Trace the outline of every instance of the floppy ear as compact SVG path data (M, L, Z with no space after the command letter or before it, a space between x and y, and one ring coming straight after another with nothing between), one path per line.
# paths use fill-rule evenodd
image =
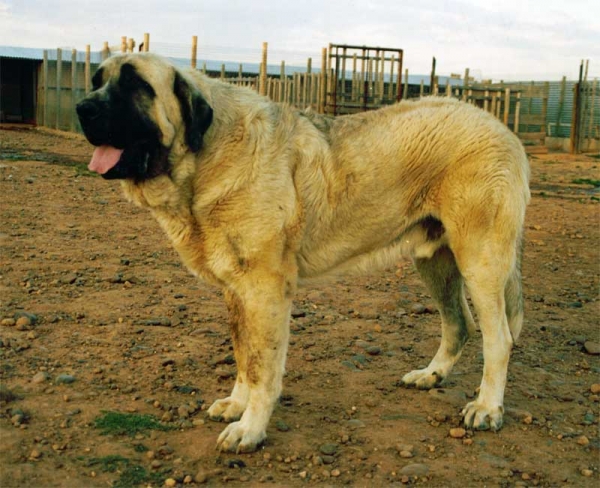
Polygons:
M213 115L213 111L201 94L198 89L193 86L176 70L174 84L174 92L179 101L183 120L186 126L185 136L187 144L193 152L199 151L202 146L203 135L208 129L212 121Z

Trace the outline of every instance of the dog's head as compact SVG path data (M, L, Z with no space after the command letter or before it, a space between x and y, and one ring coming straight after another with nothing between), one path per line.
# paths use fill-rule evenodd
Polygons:
M169 156L174 145L181 139L193 153L201 149L203 136L212 122L212 110L197 88L188 77L162 58L148 53L138 53L112 57L102 63L92 79L93 91L77 105L77 113L84 133L90 143L96 146L89 168L107 179L130 179L141 181L171 172Z

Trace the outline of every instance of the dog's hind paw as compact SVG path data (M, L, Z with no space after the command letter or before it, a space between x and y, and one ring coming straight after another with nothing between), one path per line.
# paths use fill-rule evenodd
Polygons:
M429 369L429 367L424 369L411 371L403 376L400 385L407 387L414 387L427 390L438 386L443 381L444 377L440 375L437 371Z
M220 451L226 451L240 453L247 453L255 451L266 439L266 434L264 430L250 428L243 420L229 424L220 435L217 442L217 449Z
M504 409L502 405L490 407L476 400L467 404L461 413L464 418L465 427L480 430L489 430L498 431L503 426L503 419Z
M211 405L207 412L210 419L216 421L232 422L240 419L245 409L245 405L229 396L228 398L217 400Z

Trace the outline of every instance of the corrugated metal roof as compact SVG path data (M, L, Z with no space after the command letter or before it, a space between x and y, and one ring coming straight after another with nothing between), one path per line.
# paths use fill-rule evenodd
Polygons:
M24 59L42 61L44 56L44 51L47 51L48 55L48 60L54 61L57 60L57 49L30 48L24 47L4 46L0 46L0 57L19 59ZM67 62L71 60L72 52L72 47L62 48L62 59ZM99 63L101 60L101 52L91 52L91 63ZM77 62L85 62L85 51L77 51Z
M10 46L0 46L0 57L14 58L18 59L43 60L43 49L33 48L16 47Z

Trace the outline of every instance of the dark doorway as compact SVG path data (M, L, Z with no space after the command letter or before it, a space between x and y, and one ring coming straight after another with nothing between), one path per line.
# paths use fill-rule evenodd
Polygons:
M32 60L9 58L0 58L0 122L12 122L35 123L36 115L35 107L36 103L37 72L40 61Z

